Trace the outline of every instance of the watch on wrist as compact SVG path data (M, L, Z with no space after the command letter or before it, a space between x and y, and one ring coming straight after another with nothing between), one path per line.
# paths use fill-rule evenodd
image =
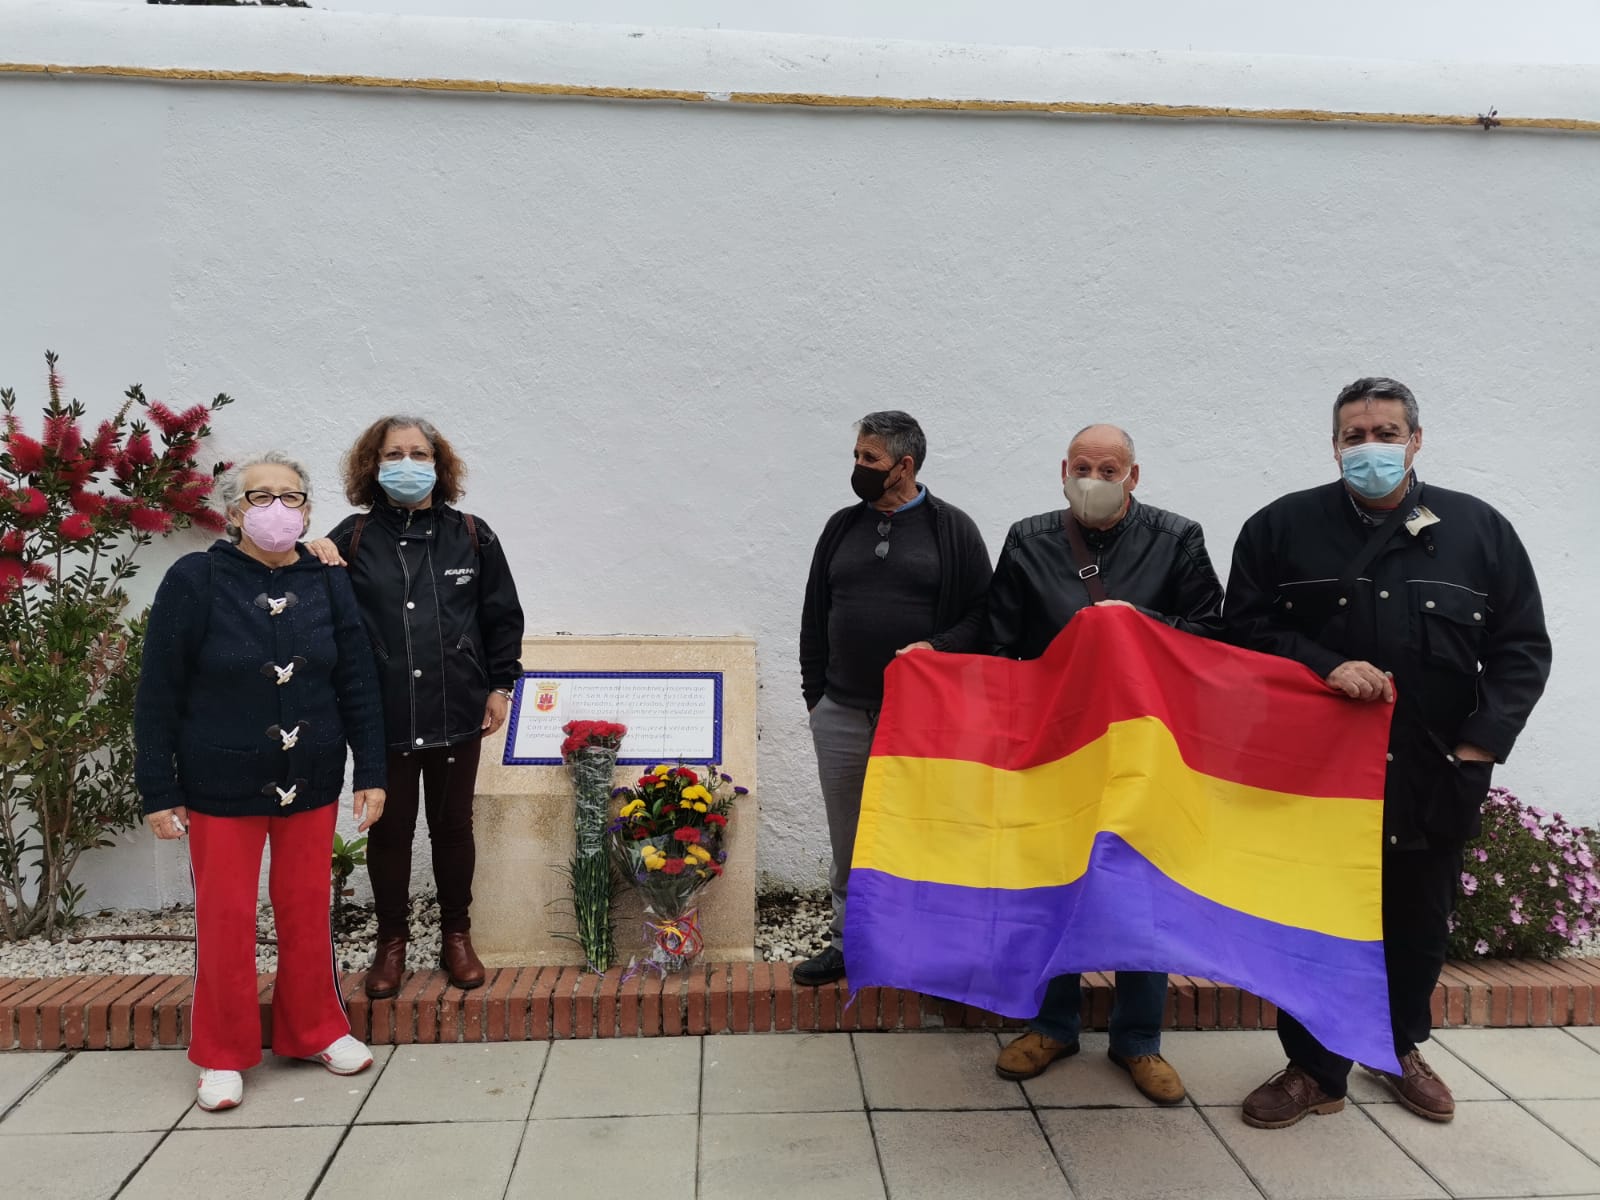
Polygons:
M494 691L509 700L514 698L514 693L513 689L507 688L495 688Z

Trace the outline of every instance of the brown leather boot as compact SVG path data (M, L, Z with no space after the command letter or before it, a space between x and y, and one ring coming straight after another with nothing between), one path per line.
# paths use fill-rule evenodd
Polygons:
M1402 1075L1396 1075L1367 1068L1368 1072L1387 1084L1400 1103L1416 1114L1429 1120L1443 1123L1453 1120L1455 1104L1451 1090L1435 1073L1423 1058L1419 1050L1414 1049L1401 1057Z
M1125 1058L1113 1051L1107 1051L1110 1061L1130 1074L1137 1089L1150 1100L1161 1105L1173 1105L1182 1102L1186 1096L1186 1090L1178 1073L1160 1054L1133 1055Z
M1345 1106L1345 1099L1328 1095L1312 1077L1296 1065L1291 1064L1249 1094L1243 1105L1243 1120L1254 1128L1277 1129L1293 1126L1309 1114L1325 1115L1340 1112Z
M1000 1078L1012 1081L1021 1081L1036 1077L1058 1059L1078 1054L1080 1046L1077 1041L1064 1043L1034 1031L1027 1031L1002 1049L996 1063L996 1073Z
M453 986L465 990L470 990L482 986L486 976L485 968L475 953L468 932L443 933L441 940L441 965L446 971Z
M364 989L368 998L377 999L392 997L398 992L406 965L407 938L403 936L378 938L373 959L365 978Z

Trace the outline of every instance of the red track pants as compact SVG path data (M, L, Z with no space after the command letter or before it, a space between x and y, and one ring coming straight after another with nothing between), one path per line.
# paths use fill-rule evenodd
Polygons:
M269 892L278 940L278 969L272 1004L272 1050L280 1056L299 1057L317 1054L351 1031L335 971L330 924L330 859L338 807L330 805L292 816L216 817L189 810L189 847L196 894L197 963L188 1058L202 1068L243 1071L260 1063L262 1043L255 951L257 897L263 847L270 840Z

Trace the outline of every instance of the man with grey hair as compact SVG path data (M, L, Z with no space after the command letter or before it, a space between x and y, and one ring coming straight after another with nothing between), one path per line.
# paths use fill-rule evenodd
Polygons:
M815 987L845 975L842 937L847 887L867 765L882 699L884 671L898 654L914 650L976 652L985 643L984 599L992 571L988 552L976 525L964 512L932 494L916 479L925 459L926 441L919 423L903 411L871 412L858 423L851 485L860 501L836 512L827 522L816 547L805 596L800 637L802 692L809 714L831 843L832 945L794 969L794 982Z
M988 604L993 652L1018 659L1039 658L1075 614L1092 605L1125 605L1177 629L1211 638L1220 635L1222 589L1208 556L1199 523L1134 499L1140 475L1132 437L1117 426L1097 424L1078 431L1061 464L1062 488L1070 506L1015 522L1006 537L991 585ZM1187 1094L1178 1073L1159 1053L1168 979L1164 972L1118 971L1110 1025L1109 1059L1128 1072L1142 1094L1159 1104L1179 1104ZM1003 1079L1022 1080L1038 1076L1056 1060L1078 1053L1081 1022L1080 976L1068 973L1050 981L1040 1011L1026 1032L1001 1050L995 1069Z
M1236 543L1225 605L1228 635L1241 646L1297 660L1351 701L1393 703L1383 815L1383 941L1398 1074L1380 1075L1402 1105L1426 1119L1443 1122L1453 1118L1454 1096L1417 1049L1431 1034L1431 999L1443 964L1466 841L1478 834L1493 764L1505 761L1544 687L1552 658L1538 586L1530 560L1510 522L1481 499L1421 483L1413 466L1424 441L1417 403L1409 387L1388 377L1363 377L1342 389L1334 401L1332 451L1341 479L1282 497L1248 519ZM1289 1012L1279 1012L1277 1030L1289 1065L1248 1095L1242 1110L1246 1123L1270 1130L1343 1109L1351 1061L1327 1051Z

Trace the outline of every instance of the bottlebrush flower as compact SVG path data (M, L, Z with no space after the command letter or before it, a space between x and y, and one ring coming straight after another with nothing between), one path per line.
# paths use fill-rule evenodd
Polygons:
M141 532L156 533L167 533L173 528L173 517L165 511L136 504L128 513L128 519L133 528Z
M43 492L36 488L30 487L22 490L14 504L14 509L17 514L24 517L33 518L45 515L48 510L48 501Z
M149 404L147 410L150 419L164 436L170 437L182 431L184 427L183 417L161 402L157 401Z
M74 513L65 518L60 524L59 529L61 536L70 540L84 540L94 535L94 527L91 518L84 513Z
M20 556L24 548L26 536L22 531L13 529L6 532L0 536L0 554L11 556Z
M127 460L134 467L148 466L155 461L155 453L149 433L144 430L129 438L124 453Z
M52 577L52 569L50 565L40 560L27 565L25 572L26 578L32 581L43 583L49 582Z
M216 533L222 533L227 527L227 520L221 513L208 509L202 509L192 514L194 524L205 530Z
M31 475L43 470L45 456L44 447L37 441L22 433L13 431L8 437L7 448L12 458L14 470L21 475Z
M117 427L113 421L107 420L101 423L93 440L89 445L86 457L92 462L94 471L102 470L110 464L115 454L118 437Z
M179 427L185 432L196 434L207 423L211 411L207 405L197 404L185 410L178 415Z
M62 413L46 416L44 431L44 446L53 450L63 459L75 458L82 444L81 432L76 422L69 414Z
M0 596L7 595L22 583L25 573L24 563L18 558L5 556L0 558Z
M58 472L59 479L70 487L79 488L88 482L95 472L92 462L87 458L78 458L69 462L63 463Z
M72 491L70 498L70 504L74 511L93 517L99 515L106 509L109 498L99 493L85 491L80 489Z

